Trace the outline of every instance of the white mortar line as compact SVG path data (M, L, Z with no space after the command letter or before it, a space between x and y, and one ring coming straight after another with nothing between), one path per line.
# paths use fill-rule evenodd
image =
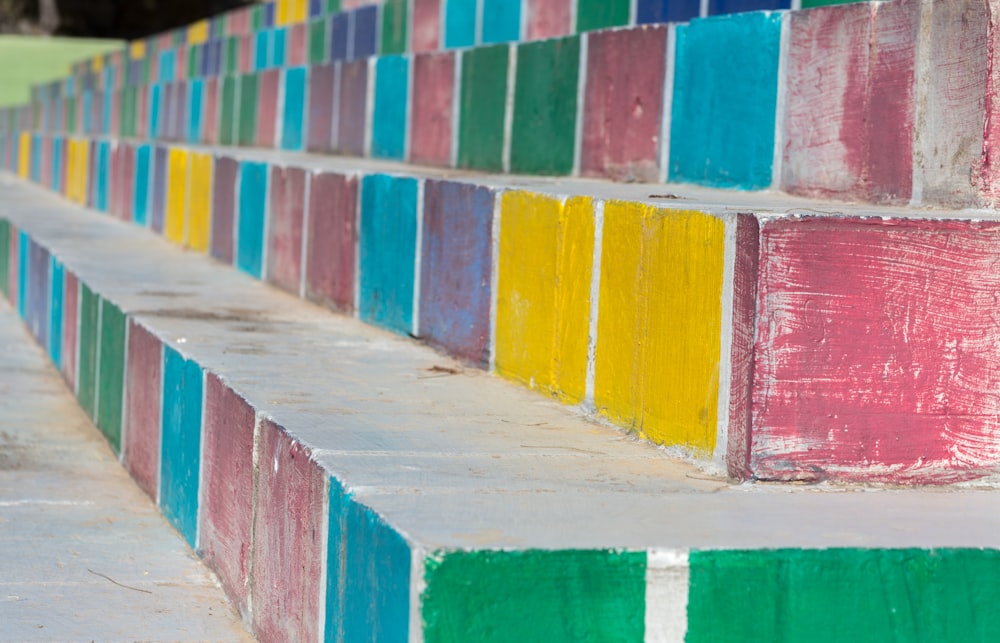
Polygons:
M605 202L595 200L593 204L594 226L594 233L590 298L588 341L588 350L586 372L584 407L591 412L597 411L594 401L596 370L597 339L598 331L600 286L603 239L604 211Z
M787 98L787 60L790 37L790 22L788 12L779 12L782 18L780 32L779 58L777 74L777 88L775 118L775 125L771 188L780 190L782 179L784 137L783 133Z
M637 10L638 0L630 0L629 7L629 12L628 25L633 26L637 24L637 16L638 8Z
M407 0L406 28L405 47L405 51L408 52L413 53L413 26L415 22L413 18L415 9L415 0ZM443 47L439 47L439 49L443 49Z
M577 0L569 0L570 15L569 18L569 33L572 34L576 33L578 22L578 13Z
M645 606L645 643L684 643L687 631L687 615L689 584L689 554L687 550L669 550L651 549L647 551Z
M574 150L572 172L572 176L579 176L580 172L582 149L583 125L587 80L589 36L588 32L580 35L578 70L577 102L575 115Z
M724 234L723 267L721 301L720 347L718 381L716 439L713 457L713 462L725 471L728 446L728 435L732 378L733 315L735 307L735 269L737 250L737 230L738 220L736 214L728 214L723 218Z
M801 10L802 6L801 4L801 0L791 0L791 4L790 9L794 11Z
M347 11L347 32L344 61L351 61L355 59L354 51L355 37L354 39L355 21L357 10L356 8Z
M519 12L518 43L528 39L528 17L531 7L531 0L519 0Z
M252 447L252 475L251 508L250 551L255 552L256 536L256 526L258 517L260 464L262 421L264 417L264 413L255 409L254 414L253 442ZM252 589L256 570L256 556L250 555L248 562L246 585L246 611L245 620L250 623L254 612L253 603L253 592L248 590ZM325 610L319 610L325 614Z
M699 13L699 17L707 17L709 14L709 0L701 0L700 4Z
M420 308L423 228L425 180L417 179L416 227L414 258L414 278L411 329L411 334L418 339L420 335Z
M403 139L403 162L410 163L411 149L412 116L414 74L414 58L412 53L408 53L403 55L407 68L405 103L404 132Z
M384 4L377 4L375 7L375 35L374 50L372 58L379 57L382 53L381 48L382 32L382 28Z
M674 85L676 58L676 24L671 23L667 27L664 76L660 130L659 155L659 182L664 183L668 182L669 176L673 91Z
M276 108L274 118L274 139L269 142L269 146L280 150L284 149L283 122L283 116L286 100L286 93L285 89L288 73L288 68L279 68L277 71L277 93Z
M484 11L484 0L475 0L476 4L475 13L473 46L479 46L485 42L483 35Z
M408 643L423 643L424 639L422 615L421 611L422 595L426 588L425 573L425 553L420 546L414 543L409 543L411 556L409 587L409 616Z
M233 158L237 166L236 179L234 183L233 208L232 261L232 265L238 268L239 260L239 235L241 204L241 190L243 178L243 162L237 158Z
M504 192L498 189L494 194L493 215L491 223L491 237L490 314L490 326L488 371L492 373L496 372L497 334L498 298L500 243L502 203Z
M365 115L363 126L364 130L364 135L363 154L366 159L371 157L372 140L374 127L374 106L376 78L377 71L376 66L377 57L369 57L366 62L367 66Z
M509 173L510 169L511 141L512 137L516 74L517 58L517 44L509 44L507 79L504 116L504 135L502 157L502 169L504 173Z
M184 206L182 220L182 233L181 246L186 248L190 246L190 225L192 194L192 185L194 158L195 151L189 148L185 150L185 174L184 181L185 185L184 202Z
M458 158L460 127L461 87L463 52L457 50L454 54L453 92L452 101L451 128L450 155L450 166L454 168L458 166Z
M303 201L303 211L300 246L300 253L299 298L306 299L307 286L308 247L310 216L311 185L314 171L304 170L305 182Z
M342 64L339 60L333 63L334 75L331 120L331 129L330 140L327 142L332 150L336 151L339 146L340 92L341 94L342 74Z

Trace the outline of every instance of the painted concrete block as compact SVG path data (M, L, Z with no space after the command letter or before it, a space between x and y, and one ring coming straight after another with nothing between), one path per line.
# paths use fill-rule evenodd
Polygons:
M483 16L481 20L482 30L480 42L485 43L511 42L520 40L521 18L521 0L483 0L482 7Z
M358 60L377 55L379 5L369 5L355 9L352 13L352 19L351 28L352 38L351 42L353 47L349 55L351 60Z
M290 437L282 428L267 420L260 423L260 462L267 465L260 468L254 525L253 552L254 568L251 583L254 632L262 640L289 641L313 641L318 639L322 569L324 554L324 501L327 494L325 476L303 445Z
M270 172L267 267L267 281L298 296L300 290L302 266L303 222L305 207L307 172L301 168L272 166Z
M237 139L238 113L239 105L237 97L239 89L237 76L226 76L221 79L219 125L218 142L223 145L234 145Z
M1000 229L995 223L904 220L809 219L800 221L775 221L762 226L757 341L755 364L752 464L754 475L767 479L837 479L917 483L941 483L977 476L996 467L1000 459L994 444L999 431L996 409L1000 403L991 384L998 379L996 330L989 308L979 303L990 298L997 280L993 266Z
M64 273L64 302L63 335L63 349L62 373L69 385L71 391L76 391L78 382L77 376L78 372L78 341L80 288L76 275L67 269Z
M417 163L448 166L451 159L453 110L454 98L455 56L453 52L417 54L413 58L413 72L410 141L410 161Z
M327 36L329 32L329 22L327 18L314 20L309 23L308 40L308 50L307 63L312 66L320 65L329 62L329 44L327 40Z
M303 67L285 69L282 78L283 83L281 121L281 132L280 141L282 149L294 151L302 150L304 146L304 138L306 126L306 104L307 70Z
M772 10L787 9L791 8L791 0L708 0L708 15L730 14L763 10Z
M336 70L333 63L310 67L308 82L308 99L306 149L311 152L328 152L333 150L332 146L334 106L337 100L334 92Z
M159 504L163 513L181 534L192 548L197 546L197 524L201 458L201 430L203 398L203 376L201 368L196 362L186 359L169 345L163 345L163 386L161 435Z
M4 297L11 301L11 262L13 258L12 245L12 225L5 219L0 218L0 292L2 292Z
M510 171L514 173L565 175L573 171L576 127L580 41L578 35L561 39L541 41L519 45L510 154Z
M152 186L150 220L150 228L159 234L164 231L165 213L167 198L168 158L168 149L161 145L156 145L153 150L152 161Z
M176 244L183 244L185 236L185 223L187 207L188 195L189 153L185 148L173 147L168 150L168 162L166 196L164 231L164 236L170 241Z
M271 34L273 33L269 30L254 31L253 38L253 71L260 71L266 69L270 66L270 60L271 58L270 49L272 41Z
M501 631L503 640L530 640L545 631L545 641L642 641L644 637L646 570L646 553L614 550L475 551L432 554L425 562L426 586L422 593L421 612L425 626L424 640L429 643L463 640L491 640Z
M95 167L92 173L93 189L92 197L88 202L93 208L106 213L108 209L110 166L110 144L106 141L99 141L94 143L96 151L95 158Z
M308 25L305 23L299 23L288 26L285 61L288 66L302 66L307 64L307 55Z
M24 231L17 231L16 236L11 243L17 248L11 263L12 267L17 266L12 271L11 290L17 293L12 303L16 308L18 314L23 321L26 316L27 299L26 295L29 266L30 239Z
M765 188L771 186L774 149L778 62L782 14L757 12L697 20L677 27L669 177L671 181L699 183L712 186L751 189ZM719 47L718 42L727 42L726 48Z
M48 350L50 358L58 370L62 368L62 355L64 307L64 267L53 255L51 259L50 272L51 278L49 288L50 297L48 327ZM0 245L3 241L2 234L0 234ZM4 277L0 271L0 280Z
M329 57L331 61L342 61L348 59L348 51L351 14L344 12L331 16L330 25L330 33L329 42L330 52Z
M576 14L576 31L579 33L628 24L630 11L630 0L578 0Z
M368 63L365 59L341 64L340 91L339 99L337 147L340 152L358 156L364 155L365 149L366 115L368 74Z
M46 346L48 341L48 331L51 273L51 255L47 249L33 242L29 244L27 289L29 294L26 303L26 320L29 330L41 346Z
M258 75L254 73L240 75L237 93L239 98L238 115L236 129L237 133L235 143L242 146L253 146L257 139L258 115L258 104L260 100L258 92Z
M354 308L354 292L357 237L358 195L356 178L339 174L319 172L310 178L306 273L306 297L343 312L351 312Z
M178 81L173 84L173 104L170 110L170 125L169 138L172 140L183 140L186 134L187 118L186 111L188 88L187 81Z
M213 175L210 254L217 259L231 265L235 255L235 236L234 231L236 216L236 189L240 165L238 161L232 157L218 156L215 161Z
M128 334L128 354L126 362L126 373L125 414L123 423L124 443L123 462L141 489L153 499L157 498L160 455L162 382L163 353L161 342L143 326L130 319Z
M256 130L253 144L259 147L271 148L275 146L279 119L279 108L281 76L281 70L277 68L270 68L260 72L258 78L258 88L256 110Z
M97 360L98 354L100 298L86 284L81 283L79 302L78 363L78 369L76 378L77 386L77 397L80 405L90 418L94 418L96 409L97 387Z
M416 52L433 52L441 48L441 6L442 0L413 0L413 15L411 23L411 51Z
M268 167L266 163L243 161L240 165L238 211L237 219L238 231L236 238L237 247L235 264L237 268L258 279L263 278L266 226L266 210L268 186Z
M360 261L359 299L361 319L403 334L413 332L414 277L416 245L418 181L411 178L398 178L380 174L364 176L361 191L360 237L359 245Z
M100 325L99 370L97 388L97 404L96 423L116 453L121 452L122 417L124 400L126 348L126 317L118 307L105 299L101 301Z
M210 242L213 170L213 156L209 153L202 153L191 151L189 158L189 164L190 168L188 190L188 207L186 212L185 235L184 239L185 245L193 250L204 253L208 251Z
M701 0L637 0L636 13L636 22L640 24L674 22L686 22L699 16Z
M421 257L419 334L422 338L465 360L485 366L489 359L492 235L494 195L489 189L469 184L429 180L425 183Z
M459 133L457 166L466 168L497 172L503 171L504 120L507 92L507 82L510 46L505 44L477 48L462 52L461 67Z
M255 412L250 404L213 374L206 374L205 385L204 439L202 459L202 482L205 490L199 530L199 542L204 560L217 574L227 594L240 612L246 616L249 606L254 480L253 450L254 446Z
M605 203L595 373L594 403L599 413L656 443L683 446L702 454L712 454L716 441L718 409L724 234L723 221L701 212L663 209L638 203L611 201Z
M593 205L588 197L575 197L564 203L558 199L526 192L506 192L502 198L496 328L496 369L499 374L545 392L566 402L579 403L585 397L594 237Z
M445 1L444 6L444 44L447 49L469 47L476 45L476 21L477 3L471 2L465 2Z
M666 58L667 27L659 26L600 32L589 35L587 55L587 74L584 98L580 169L582 174L590 176L606 176L618 180L656 181L659 176L659 158Z
M372 131L371 155L376 158L404 160L406 151L407 129L407 111L409 88L409 59L405 56L380 56L375 63L374 104Z
M386 0L381 6L381 19L379 51L380 55L402 54L407 52L409 38L408 34L409 16L408 8L409 0Z
M187 99L187 113L186 141L193 143L197 143L201 141L203 135L206 110L205 108L204 83L201 79L194 79L189 82L189 89Z
M135 168L132 209L134 222L139 225L146 226L150 220L151 198L150 184L152 175L152 167L153 147L148 144L137 144L135 155Z
M730 396L725 458L728 475L735 480L748 480L752 475L749 462L752 425L753 386L753 367L756 329L757 283L759 260L759 225L756 217L748 214L741 214L736 217L735 252L733 272L732 329Z

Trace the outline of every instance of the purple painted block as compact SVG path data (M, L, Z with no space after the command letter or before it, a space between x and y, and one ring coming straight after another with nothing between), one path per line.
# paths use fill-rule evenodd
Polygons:
M159 233L163 233L166 195L167 155L167 148L163 146L156 146L154 154L152 208L150 225L153 230Z
M50 275L51 259L48 249L32 241L29 245L29 264L27 304L26 308L27 316L26 321L31 332L41 346L48 346L49 304L51 300L50 291L51 279Z
M336 98L334 94L336 68L332 63L312 67L309 74L308 89L307 150L314 152L332 152L333 108Z
M142 490L155 500L157 495L160 446L162 379L162 343L144 327L130 319L127 345L125 409L123 424L123 463Z
M257 110L257 134L256 141L257 145L270 148L275 146L278 103L279 97L280 70L276 68L260 71L258 79L259 84Z
M412 99L411 155L412 162L439 165L449 165L451 158L452 136L452 119L454 88L455 56L454 52L415 54L413 61Z
M219 96L218 79L214 77L210 78L206 78L204 82L204 117L203 142L210 144L217 144L219 141L219 124L220 120L219 107ZM226 120L228 123L228 116Z
M268 223L267 281L296 295L299 293L301 280L303 219L307 175L305 170L301 168L272 166L269 194L270 208Z
M213 177L210 255L228 264L233 264L234 254L234 222L236 185L239 168L239 161L230 157L220 156L215 159Z
M339 115L337 147L339 152L360 156L364 154L365 146L368 64L367 60L359 60L342 64L339 102Z
M310 184L306 271L306 294L308 298L340 311L349 312L353 310L357 235L357 179L339 174L319 172L313 175Z
M62 346L62 373L71 391L76 391L77 361L78 312L79 290L79 284L75 274L67 268L64 272L63 317L62 327L63 331ZM16 303L12 296L11 301L12 305Z

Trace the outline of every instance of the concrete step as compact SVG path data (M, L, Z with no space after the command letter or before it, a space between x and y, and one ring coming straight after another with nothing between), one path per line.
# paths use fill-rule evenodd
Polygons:
M261 640L592 640L801 640L821 633L832 640L908 637L988 639L994 630L989 607L1000 589L991 570L999 564L995 491L730 485L650 445L441 355L413 341L328 312L131 226L85 210L22 183L4 179L2 213L18 241L17 305L121 460L216 573Z

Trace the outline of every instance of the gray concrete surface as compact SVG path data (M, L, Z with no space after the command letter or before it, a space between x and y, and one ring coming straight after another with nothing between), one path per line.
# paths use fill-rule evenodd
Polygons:
M82 411L41 348L33 340L7 302L0 298L0 641L252 641L212 575L125 472L97 429Z

